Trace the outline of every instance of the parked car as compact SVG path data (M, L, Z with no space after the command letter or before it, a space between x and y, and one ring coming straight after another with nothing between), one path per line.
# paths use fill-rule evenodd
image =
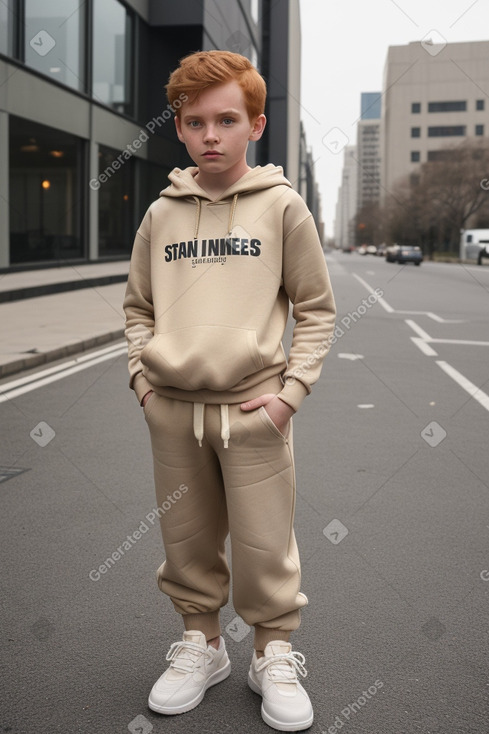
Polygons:
M468 229L461 231L460 250L460 258L462 262L468 260L477 260L478 264L482 266L482 258L489 257L489 229Z
M360 245L357 249L357 253L361 255L366 255L367 253L367 249L366 245Z
M377 254L377 247L374 245L368 245L366 249L367 250L366 254L375 255Z
M482 258L489 258L489 244L485 244L480 250L478 254L478 265L482 265L483 264L482 260L484 259Z
M423 254L421 248L418 246L407 245L407 246L395 244L386 249L386 261L402 264L412 262L416 265L419 266L423 260Z
M386 245L384 244L379 244L381 245L377 246L377 253L376 251L377 256L380 256L385 257L386 253Z

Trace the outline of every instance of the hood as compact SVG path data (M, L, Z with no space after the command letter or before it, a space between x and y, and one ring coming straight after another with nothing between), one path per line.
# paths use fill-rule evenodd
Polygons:
M256 166L244 175L219 196L218 200L226 199L234 196L275 186L284 185L291 187L290 183L283 174L283 167L271 164L264 166ZM209 194L199 186L195 179L198 172L198 167L190 167L182 170L178 168L173 169L168 177L171 184L160 192L160 196L173 197L197 197L211 200Z
M189 167L183 170L178 168L173 169L168 177L172 184L160 192L160 197L181 198L192 198L196 205L194 239L198 236L201 215L202 199L216 202L230 200L230 206L228 226L228 234L232 232L239 195L245 194L282 185L291 188L291 183L283 176L283 167L270 164L263 167L259 166L254 167L233 184L216 199L212 200L208 193L194 180L198 172L198 167Z

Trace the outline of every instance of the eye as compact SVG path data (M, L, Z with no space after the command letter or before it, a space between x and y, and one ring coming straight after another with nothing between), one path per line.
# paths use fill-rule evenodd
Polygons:
M188 122L188 126L191 128L197 128L200 126L200 122L196 120L192 120Z
M230 118L223 118L222 123L224 124L222 125L228 126L232 125L234 123L234 119Z

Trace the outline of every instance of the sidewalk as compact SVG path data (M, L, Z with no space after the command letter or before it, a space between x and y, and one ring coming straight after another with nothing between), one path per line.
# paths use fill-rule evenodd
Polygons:
M27 271L0 273L0 303L7 302L95 286L102 286L117 282L122 282L126 280L129 266L129 260L100 263L81 264L45 269L38 269Z
M85 265L4 274L0 274L0 378L56 360L123 337L124 327L124 316L122 307L129 265L128 261ZM17 300L21 293L25 294L23 300Z

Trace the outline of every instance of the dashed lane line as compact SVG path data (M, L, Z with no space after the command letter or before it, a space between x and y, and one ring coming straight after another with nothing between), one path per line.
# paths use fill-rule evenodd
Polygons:
M418 335L410 339L420 350L426 356L434 357L438 356L437 352L433 349L432 344L448 344L466 346L489 346L489 342L485 341L448 339L433 338L412 319L405 319L405 323ZM436 364L463 389L484 408L489 412L489 396L452 366L443 360L436 360ZM412 315L418 314L427 316L440 323L463 323L459 320L447 320L431 312L425 311L397 311L381 297L376 294L380 305L389 313ZM352 274L371 294L375 293L374 289L362 278L356 274Z

